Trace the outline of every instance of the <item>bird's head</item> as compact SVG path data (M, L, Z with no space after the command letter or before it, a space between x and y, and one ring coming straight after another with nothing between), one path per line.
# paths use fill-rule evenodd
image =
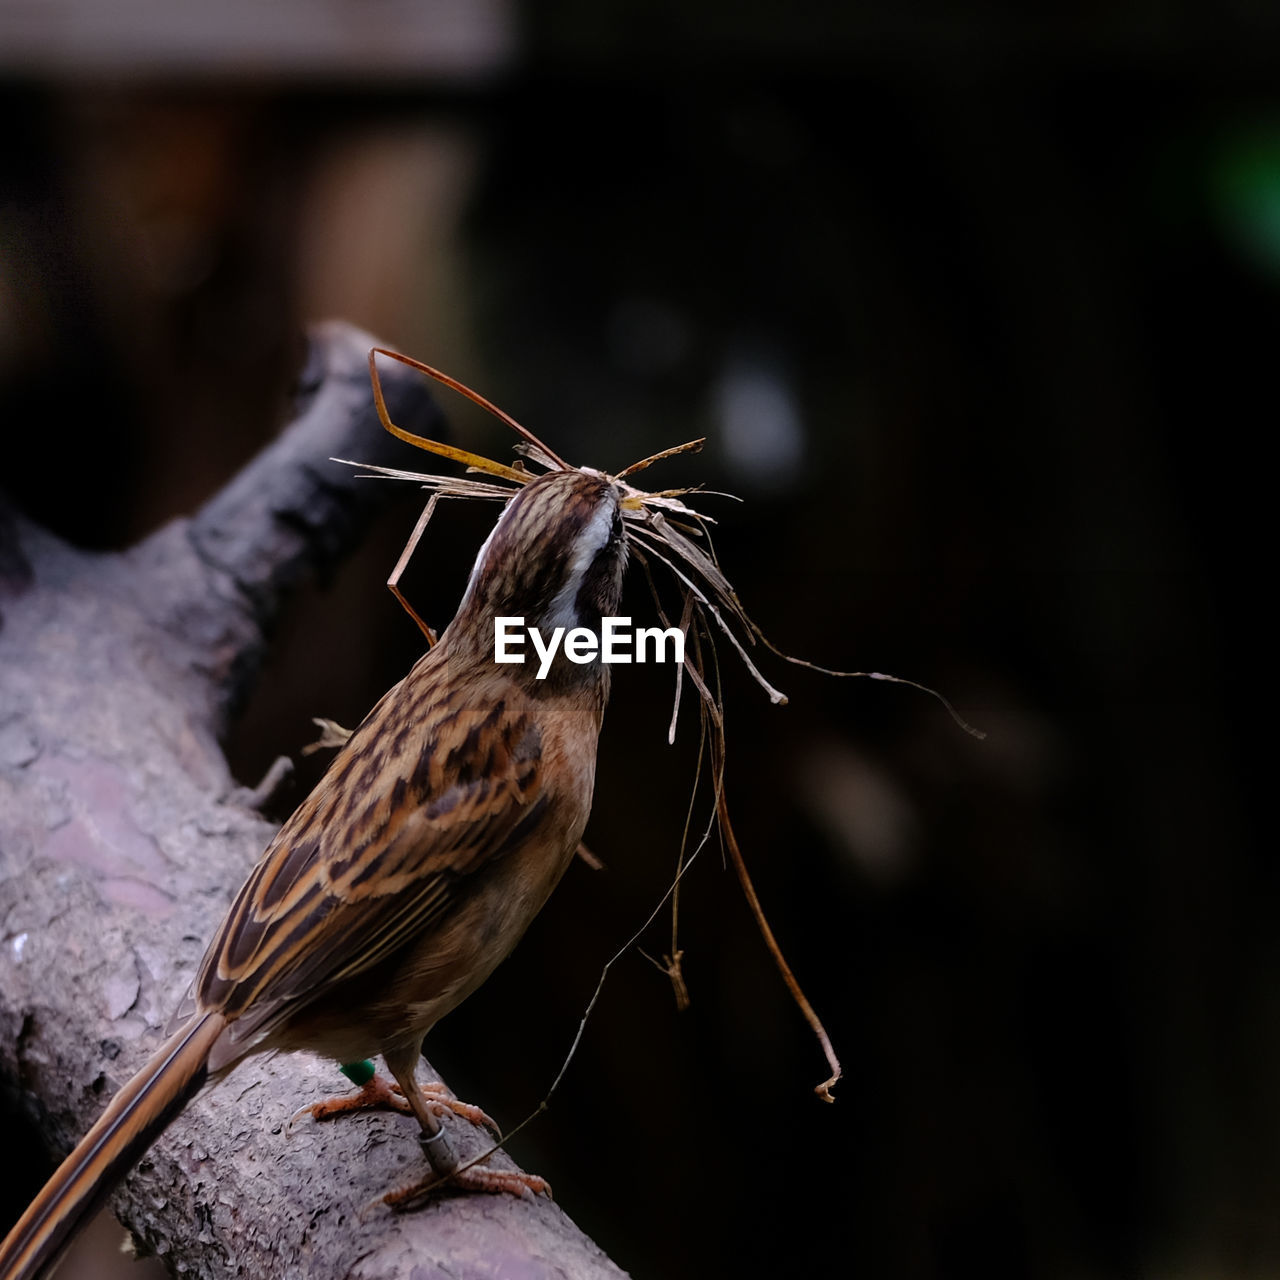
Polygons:
M549 472L528 483L511 499L477 556L458 614L448 633L452 644L482 645L493 659L496 618L519 617L548 637L557 629L585 628L599 634L602 617L617 614L628 547L617 484L602 474L587 469ZM600 676L600 663L572 664L560 654L546 683L551 687L572 680Z

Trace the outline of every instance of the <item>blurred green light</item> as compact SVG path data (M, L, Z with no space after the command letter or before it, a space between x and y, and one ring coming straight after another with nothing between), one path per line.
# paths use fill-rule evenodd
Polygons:
M1222 147L1216 161L1212 180L1214 202L1225 234L1237 251L1269 271L1280 274L1280 131L1265 135L1253 134L1233 137Z

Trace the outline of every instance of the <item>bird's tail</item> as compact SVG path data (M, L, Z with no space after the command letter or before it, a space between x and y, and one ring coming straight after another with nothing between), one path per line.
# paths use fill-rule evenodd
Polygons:
M104 1113L49 1180L0 1246L0 1280L32 1280L50 1265L72 1232L115 1186L134 1163L194 1095L206 1079L208 1055L226 1023L221 1014L207 1013L181 1027L115 1096Z

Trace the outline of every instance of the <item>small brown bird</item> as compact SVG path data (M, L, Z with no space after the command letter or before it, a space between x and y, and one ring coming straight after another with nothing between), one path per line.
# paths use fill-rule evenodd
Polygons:
M609 687L608 669L597 660L579 664L559 652L543 680L536 664L495 662L495 617L524 615L528 626L599 629L601 616L617 612L627 551L618 483L601 474L565 469L532 480L512 498L479 554L457 615L434 648L378 703L336 757L322 781L282 828L235 898L159 1051L119 1092L0 1246L0 1280L28 1280L49 1265L78 1225L208 1079L219 1079L249 1054L305 1048L350 1064L380 1052L423 1131L423 1144L435 1178L452 1175L466 1188L517 1192L544 1187L539 1178L477 1167L460 1170L437 1115L448 1105L426 1094L413 1075L426 1032L481 984L513 948L566 869L581 838L591 807L598 737Z

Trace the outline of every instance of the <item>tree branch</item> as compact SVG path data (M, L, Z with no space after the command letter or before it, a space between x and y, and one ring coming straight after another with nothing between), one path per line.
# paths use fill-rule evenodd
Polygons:
M373 339L344 326L316 331L295 422L190 521L177 521L123 555L78 552L0 506L0 1070L16 1081L54 1148L66 1150L156 1044L158 1033L192 977L205 943L231 896L273 833L270 824L239 806L217 736L262 658L265 629L297 581L333 563L353 542L386 491L327 461L332 454L379 462L391 457L373 413L364 361ZM129 1176L113 1204L122 1221L177 1270L204 1278L307 1274L375 1280L467 1274L596 1277L622 1274L551 1202L502 1196L444 1195L412 1214L365 1208L383 1192L421 1174L423 1161L411 1118L380 1115L285 1127L296 1108L341 1086L331 1064L299 1054L249 1062L193 1103ZM414 432L439 434L439 416L421 384L388 368L383 377L394 415ZM463 1158L479 1150L480 1137L461 1124L455 1140Z

